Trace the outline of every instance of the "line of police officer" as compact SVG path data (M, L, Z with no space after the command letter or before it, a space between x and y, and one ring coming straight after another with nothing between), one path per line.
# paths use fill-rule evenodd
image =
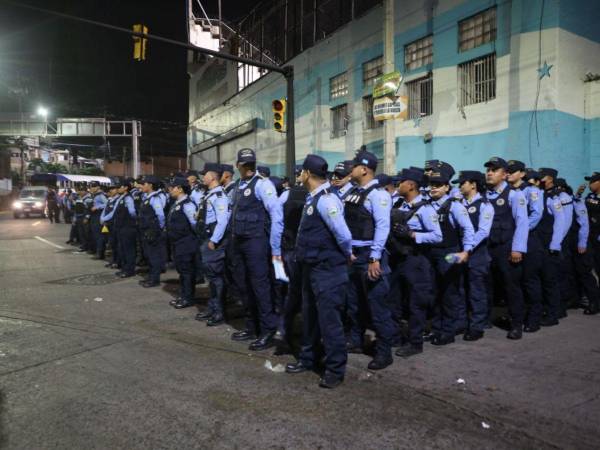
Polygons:
M477 341L492 324L492 305L505 303L508 308L507 339L520 339L523 332L537 332L541 326L553 326L566 315L566 308L586 298L585 314L597 314L600 298L596 274L600 274L600 173L587 177L591 193L582 201L583 185L575 194L554 169L528 170L522 162L493 157L485 164L486 174L472 170L460 172L455 180L453 167L440 160L427 161L424 168L405 168L395 177L376 175L377 157L361 148L353 160L340 162L331 174L323 157L310 154L297 169L296 183L284 190L281 181L256 164L256 153L250 149L239 150L236 163L240 178L233 182L234 166L205 163L202 185L194 171L187 178L175 177L164 187L158 178L149 175L136 183L129 178L109 188L108 199L97 185L91 184L89 192L81 190L75 201L75 231L83 250L92 252L100 260L109 241L114 257L106 266L119 267L118 277L126 278L135 275L136 253L142 253L150 269L142 287L158 286L170 253L180 277L179 295L169 303L179 309L194 305L196 281L208 280L210 298L206 309L195 316L211 327L225 322L224 304L227 293L243 302L246 327L230 336L236 341L249 341L250 350L264 350L277 344L279 352L291 349L294 318L301 312L304 326L297 361L286 366L288 374L312 370L321 373L319 386L333 388L343 382L348 353L370 353L373 357L367 368L380 371L392 363L392 347L397 356L406 357L422 353L425 340L439 346L451 344L461 333L465 341ZM375 342L366 340L366 329L374 330Z

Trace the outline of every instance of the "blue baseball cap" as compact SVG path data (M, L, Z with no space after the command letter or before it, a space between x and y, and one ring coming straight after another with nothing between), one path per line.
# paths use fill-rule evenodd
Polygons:
M239 150L237 154L237 163L245 164L246 163L251 163L256 162L256 156L255 151L249 148L245 148L240 150Z
M411 181L415 182L420 185L423 183L424 177L423 173L421 171L410 168L406 169L405 167L397 176L400 183L406 181Z
M221 164L221 172L228 172L233 174L234 172L234 170L233 165L229 164Z
M484 167L488 168L497 169L501 168L505 170L509 169L508 168L508 163L503 158L497 157L491 157L484 165Z
M485 182L485 175L478 171L468 170L466 171L460 171L458 174L458 179L452 181L453 184L461 184L466 181Z
M372 170L376 170L378 162L377 158L374 154L369 152L365 150L362 150L357 153L355 157L352 161L354 167L360 165L365 166Z
M318 155L312 154L308 154L305 159L302 166L303 170L307 170L312 174L319 177L326 177L328 172L328 164L325 159Z
M393 184L393 182L392 177L386 174L379 174L375 177L378 181L378 185L383 187L388 185Z
M203 169L200 173L204 175L209 171L217 173L220 177L222 174L222 166L216 163L206 162Z
M257 166L257 172L263 176L266 177L270 177L271 173L270 168L267 166Z

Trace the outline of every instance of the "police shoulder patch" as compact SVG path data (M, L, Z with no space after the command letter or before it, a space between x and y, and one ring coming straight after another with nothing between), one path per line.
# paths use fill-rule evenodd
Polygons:
M432 222L437 223L438 221L438 216L439 218L438 214L432 214L431 217Z
M584 208L583 208L579 210L579 214L582 215L582 216L587 214L587 210Z
M519 197L519 204L520 206L524 206L526 205L526 201L525 199L521 197L520 199Z
M530 197L532 201L537 201L539 197L539 195L537 191L532 191L531 190Z
M484 214L484 219L489 220L492 218L492 215L488 212Z
M328 215L332 217L336 216L338 213L339 212L337 207L333 206L328 208Z
M380 200L380 201L381 206L385 206L384 207L388 205L388 200L384 197L383 196Z
M556 209L556 210L560 210L562 207L563 206L561 202L559 200L557 203L556 201L554 205Z
M273 190L271 189L267 189L265 193L268 197L269 196L273 195Z

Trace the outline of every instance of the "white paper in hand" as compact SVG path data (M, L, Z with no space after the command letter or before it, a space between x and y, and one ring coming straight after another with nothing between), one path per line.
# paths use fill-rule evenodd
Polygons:
M283 267L283 262L279 260L273 260L273 264L274 268L275 276L276 279L284 282L289 283L289 279L285 272L284 265Z

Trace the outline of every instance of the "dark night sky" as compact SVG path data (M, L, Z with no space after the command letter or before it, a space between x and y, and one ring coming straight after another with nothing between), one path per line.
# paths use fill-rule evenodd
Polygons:
M137 118L143 122L142 154L154 154L185 155L185 136L188 114L188 78L186 70L186 51L166 44L150 41L146 62L137 62L132 59L133 45L131 36L85 24L78 23L7 5L0 0L0 112L18 112L18 103L13 90L21 85L26 87L28 92L23 101L23 110L34 111L40 103L48 106L53 117L107 117L117 119ZM17 0L20 2L129 28L135 23L145 23L151 33L181 41L187 41L186 18L187 0ZM241 19L255 2L223 0L223 17L230 21ZM204 0L203 4L210 16L217 16L217 0ZM116 141L112 145L129 145Z

